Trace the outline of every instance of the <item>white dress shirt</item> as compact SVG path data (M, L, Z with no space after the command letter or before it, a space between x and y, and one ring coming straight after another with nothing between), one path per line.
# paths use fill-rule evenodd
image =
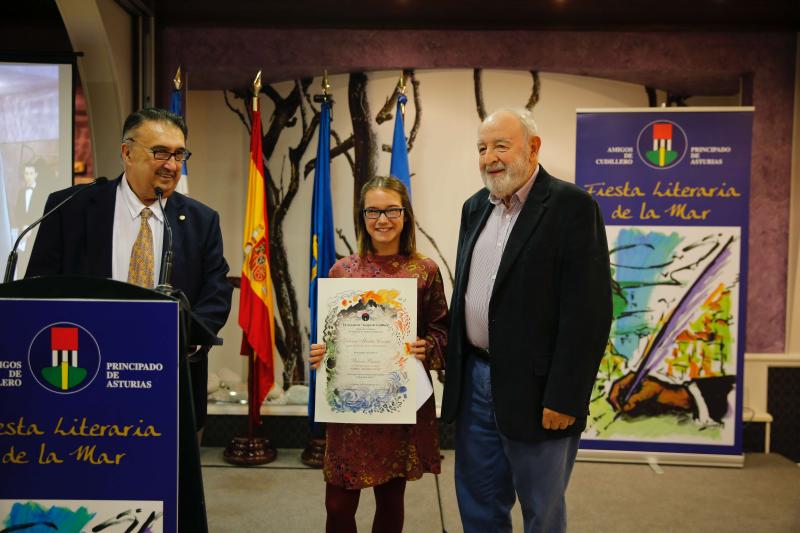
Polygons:
M31 187L27 187L25 191L25 212L28 213L30 212L30 204L32 196L33 193L36 186L35 185Z
M153 237L154 269L153 276L154 284L158 284L162 255L164 228L164 222L162 213L157 201L149 206L145 206L132 190L127 182L127 178L124 174L116 191L113 230L112 269L112 279L127 282L132 249L141 227L141 211L146 207L150 208L152 215L148 220ZM163 200L165 208L168 199Z

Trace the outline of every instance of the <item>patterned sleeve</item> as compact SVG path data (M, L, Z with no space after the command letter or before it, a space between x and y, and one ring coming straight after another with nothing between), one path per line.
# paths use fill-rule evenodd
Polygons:
M336 278L349 277L346 270L344 265L351 257L346 257L340 259L336 261L329 271L327 277L332 278Z
M428 356L426 360L426 367L430 370L439 370L444 368L444 356L447 344L448 332L448 310L442 277L436 263L431 260L426 262L429 272L428 278L424 287L420 308L424 321L420 326L420 336L428 342Z

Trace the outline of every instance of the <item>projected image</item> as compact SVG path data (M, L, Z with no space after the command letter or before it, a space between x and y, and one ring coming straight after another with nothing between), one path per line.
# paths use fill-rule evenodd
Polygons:
M65 65L0 63L0 184L0 259L4 271L7 257L12 245L25 228L42 215L46 199L50 192L71 185L71 134L72 128L71 111L71 66ZM27 234L18 247L19 258L15 278L22 278L35 237L35 230Z

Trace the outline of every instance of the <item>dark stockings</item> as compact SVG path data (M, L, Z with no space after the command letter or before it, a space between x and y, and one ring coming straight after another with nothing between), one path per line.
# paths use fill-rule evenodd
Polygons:
M398 533L402 532L404 516L404 494L406 483L406 478L393 478L387 482L373 488L376 502L376 509L372 529L372 533ZM361 490L350 490L326 483L326 498L325 502L327 514L326 533L357 533L355 516L359 501Z

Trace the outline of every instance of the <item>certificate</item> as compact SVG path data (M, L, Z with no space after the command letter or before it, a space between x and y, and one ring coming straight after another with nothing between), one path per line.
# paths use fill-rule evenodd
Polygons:
M410 344L416 340L417 280L413 278L328 278L319 280L317 341L326 344L326 354L317 372L315 396L315 420L321 422L350 423L415 423L419 399L417 388L422 385L421 395L430 396L430 386L423 366L410 351Z

